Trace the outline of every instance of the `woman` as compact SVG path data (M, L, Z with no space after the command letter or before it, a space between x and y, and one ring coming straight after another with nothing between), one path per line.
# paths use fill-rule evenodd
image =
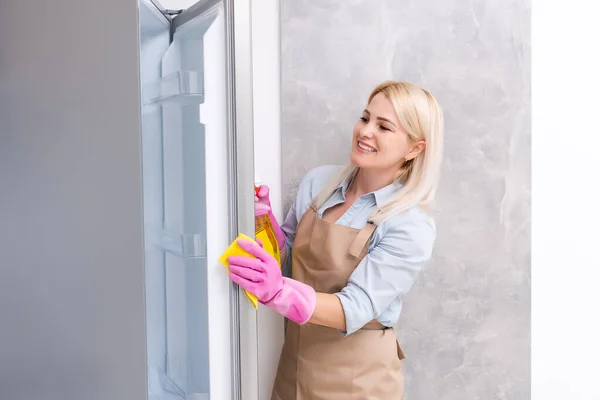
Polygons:
M242 287L257 295L261 303L290 319L279 364L271 400L390 400L403 398L404 388L401 361L404 357L393 328L399 317L404 296L431 255L436 234L434 221L426 209L434 198L442 155L443 118L441 109L434 97L427 91L405 82L385 82L374 89L353 131L350 164L344 168L326 166L312 169L301 181L296 199L280 228L269 209L268 187L261 187L258 196L268 207L256 206L256 214L270 213L280 246L284 250L283 275L277 262L258 245L248 241L239 241L242 247L257 258L230 257L230 278Z

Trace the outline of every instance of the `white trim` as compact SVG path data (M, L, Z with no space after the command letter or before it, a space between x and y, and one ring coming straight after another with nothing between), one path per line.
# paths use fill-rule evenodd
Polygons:
M218 15L205 34L204 53L205 60L211 60L205 64L204 75L205 103L201 105L201 122L206 125L205 144L205 159L210 168L206 168L206 187L207 236L207 244L208 304L209 334L210 398L227 400L231 399L230 387L232 366L231 347L228 333L231 329L230 318L226 317L230 314L229 289L230 283L223 266L218 260L223 251L229 244L230 237L228 219L230 218L228 202L224 200L224 194L229 192L227 151L228 145L226 132L227 128L227 83L224 38L224 16L222 6Z
M273 211L279 221L283 221L282 203L281 146L280 117L281 113L280 90L280 14L279 0L262 0L252 2L253 23L252 28L253 51L254 109L254 121L255 171L262 181L270 186ZM258 372L259 400L269 400L277 367L284 336L283 317L267 308L260 305L258 315L258 360L260 368Z

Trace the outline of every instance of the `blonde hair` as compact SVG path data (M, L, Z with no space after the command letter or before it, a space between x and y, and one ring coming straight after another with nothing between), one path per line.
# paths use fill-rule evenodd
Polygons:
M392 104L395 110L401 125L412 141L425 141L425 150L415 158L405 162L396 175L395 180L404 183L394 196L374 210L369 220L377 225L395 214L400 213L414 207L419 207L426 210L433 201L437 189L442 157L443 141L443 111L435 98L426 90L407 82L397 82L389 81L381 84L374 89L368 99L369 104L378 93L383 93ZM350 163L336 176L328 182L315 199L315 205L320 208L328 199L339 185L347 179L355 176L360 168Z

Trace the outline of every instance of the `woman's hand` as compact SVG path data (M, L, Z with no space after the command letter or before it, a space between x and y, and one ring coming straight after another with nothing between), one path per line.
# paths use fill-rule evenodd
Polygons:
M266 185L261 185L259 189L255 194L254 198L255 218L263 215L267 215L271 211L270 200L268 196L269 189Z
M270 301L276 294L280 292L283 285L283 279L280 267L277 261L258 244L253 243L250 241L239 239L237 243L242 248L257 258L242 256L230 256L228 259L230 276L231 280L243 288L257 296L258 300L262 303Z
M255 201L260 201L270 207L271 205L269 194L270 190L268 186L266 185L260 185L258 190L255 195Z
M269 188L265 185L261 185L255 193L255 198L254 196L255 201L254 205L255 209L255 218L260 216L269 214L271 211L271 206L269 196Z
M282 276L280 266L274 258L256 243L247 240L239 239L238 245L256 258L244 256L228 256L230 279L246 290L255 295L261 303L279 313L297 324L305 324L311 317L316 307L316 294L313 288L303 283Z

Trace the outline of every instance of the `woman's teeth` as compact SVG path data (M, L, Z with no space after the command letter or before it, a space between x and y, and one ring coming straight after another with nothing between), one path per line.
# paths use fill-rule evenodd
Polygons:
M371 152L375 152L376 150L373 148L369 146L365 145L360 142L358 142L358 147L363 150Z

